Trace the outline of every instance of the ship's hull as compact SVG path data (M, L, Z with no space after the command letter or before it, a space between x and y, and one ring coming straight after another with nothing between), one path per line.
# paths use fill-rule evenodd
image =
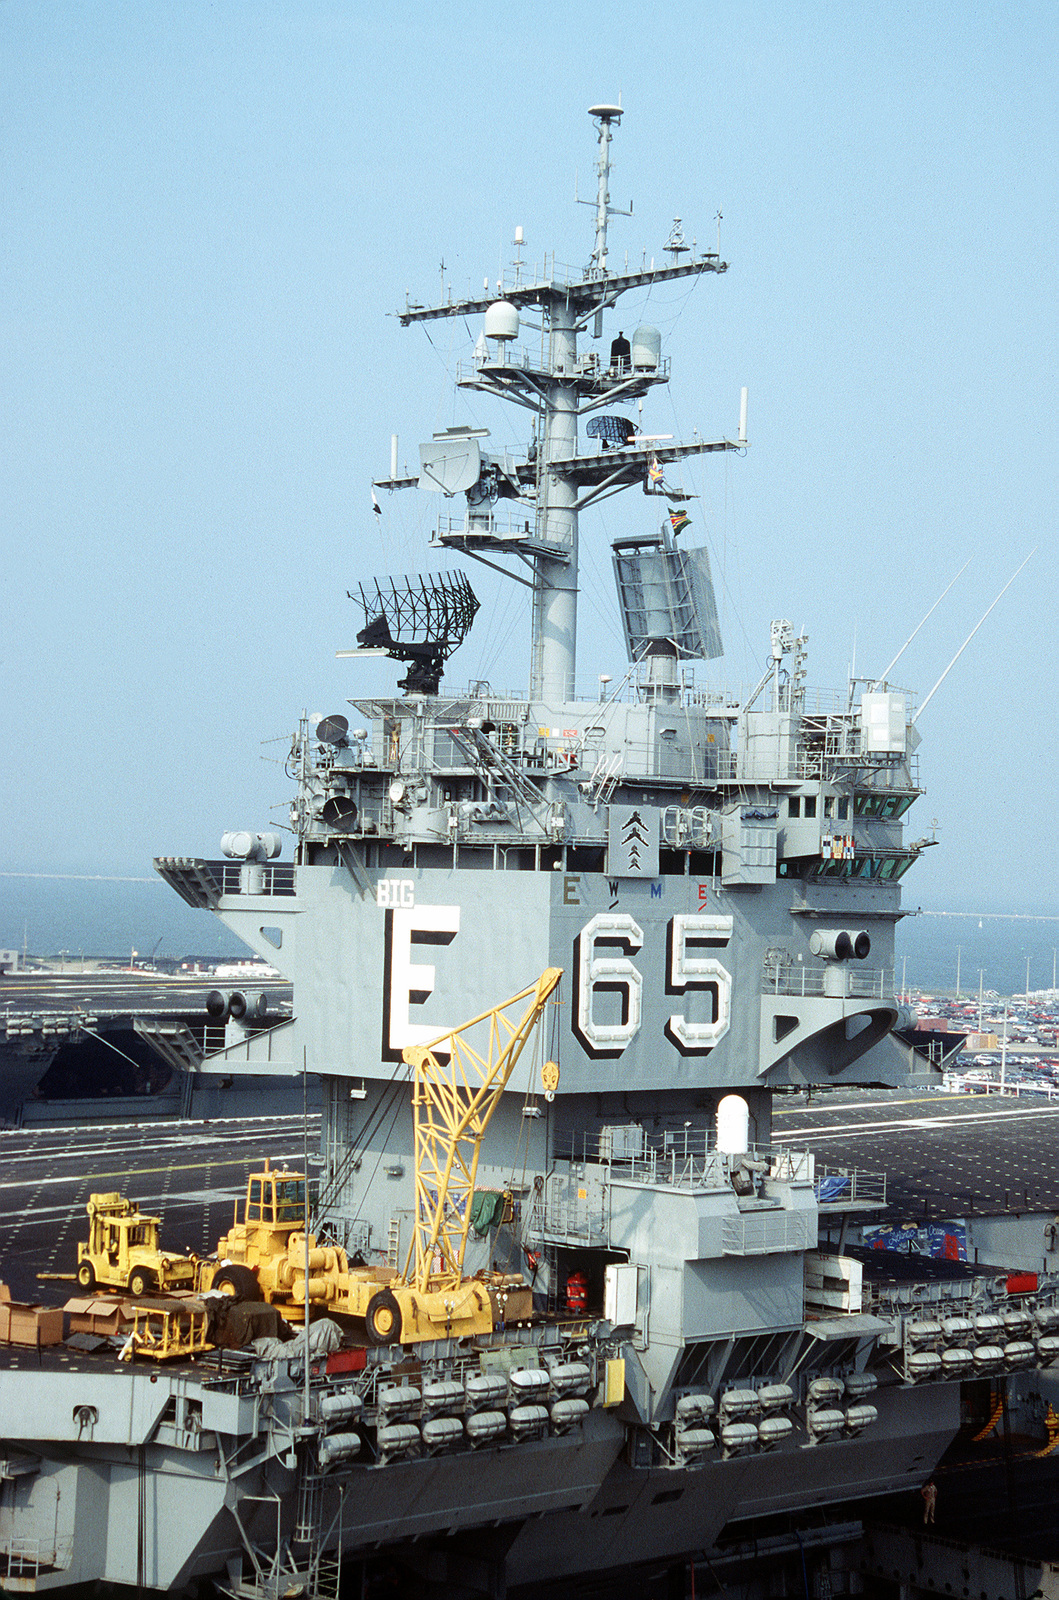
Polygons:
M319 1480L315 1506L325 1544L355 1558L424 1540L433 1543L470 1530L501 1527L511 1535L505 1566L509 1585L542 1582L687 1555L711 1547L726 1526L743 1519L887 1493L917 1485L959 1427L958 1387L941 1385L879 1394L879 1420L864 1438L709 1461L698 1468L637 1467L629 1461L623 1425L601 1410L570 1436L378 1466L353 1463ZM9 1561L4 1587L29 1591L94 1581L185 1591L198 1579L243 1570L246 1537L263 1551L295 1539L301 1482L292 1458L254 1431L254 1409L235 1397L180 1383L181 1405L201 1406L202 1425L179 1440L163 1421L161 1443L155 1416L166 1413L169 1386L164 1375L124 1375L89 1381L73 1374L42 1387L29 1382L25 1398L55 1420L68 1439L23 1437L0 1512L0 1540L9 1548L13 1528L27 1556L17 1572ZM65 1399L95 1405L96 1421L67 1427L55 1408ZM215 1432L208 1423L240 1424L241 1433ZM136 1446L135 1438L154 1433L152 1442Z

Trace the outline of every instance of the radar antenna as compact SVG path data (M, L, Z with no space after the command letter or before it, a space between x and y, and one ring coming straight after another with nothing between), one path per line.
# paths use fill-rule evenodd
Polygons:
M436 695L448 657L459 647L468 632L480 605L464 573L450 573L413 579L373 581L374 591L358 584L358 593L346 592L364 608L365 626L357 635L357 644L363 649L384 651L393 659L409 664L409 672L397 685L409 693Z
M623 112L620 104L602 104L591 106L589 113L597 123L599 150L596 166L598 177L598 189L596 203L596 236L589 271L604 274L607 268L607 224L611 215L632 215L632 203L627 213L611 206L609 190L611 125L620 122Z

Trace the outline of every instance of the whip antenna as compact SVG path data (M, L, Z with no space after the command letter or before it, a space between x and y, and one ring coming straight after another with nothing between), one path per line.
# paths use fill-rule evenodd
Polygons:
M1036 552L1037 547L1034 547L1002 589L952 659L911 720L913 726L956 662L1015 579Z

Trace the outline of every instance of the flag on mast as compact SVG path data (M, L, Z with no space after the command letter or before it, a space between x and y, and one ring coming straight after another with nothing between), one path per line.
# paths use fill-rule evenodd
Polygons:
M671 528L675 536L681 533L690 525L691 520L682 509L675 510L671 507L669 508Z

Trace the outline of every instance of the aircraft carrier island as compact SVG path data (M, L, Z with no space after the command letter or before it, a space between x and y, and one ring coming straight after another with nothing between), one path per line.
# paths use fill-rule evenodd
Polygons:
M400 1592L497 1595L549 1584L617 1584L755 1542L727 1592L763 1596L809 1576L869 1500L918 1492L959 1430L969 1385L1027 1382L1059 1357L1059 1282L1044 1263L1030 1275L970 1261L927 1272L862 1259L849 1232L886 1207L885 1176L874 1163L829 1170L813 1149L778 1136L777 1092L905 1084L910 1070L893 970L902 881L927 841L906 838L906 814L920 793L916 705L889 665L830 692L810 688L808 642L785 618L763 619L759 683L737 698L711 676L723 649L707 550L697 539L681 463L748 448L746 394L729 436L666 439L648 432L641 405L670 380L670 358L655 327L619 328L622 296L653 285L722 279L728 263L687 243L677 219L658 263L615 267L610 254L609 154L623 108L595 104L598 192L586 265L518 263L479 295L401 307L403 327L449 318L472 335L456 384L526 412L527 445L511 454L479 427L446 427L420 445L417 470L402 469L396 444L376 492L434 494L439 571L356 582L357 649L401 664L397 693L355 696L345 712L300 722L290 748L292 858L277 831L227 833L218 860L165 854L156 869L186 902L216 915L293 986L293 1012L209 1054L198 1070L231 1079L320 1080L321 1123L313 1164L294 1147L252 1171L235 1208L187 1270L189 1287L162 1294L163 1237L133 1286L97 1254L79 1287L93 1296L81 1350L30 1348L0 1374L0 1554L6 1587L28 1592L100 1581L187 1594L206 1581L243 1600L323 1595L388 1574ZM447 662L475 621L474 564L500 568L529 593L531 651L524 699L446 685ZM611 550L627 660L586 697L576 683L581 514L630 488L638 510ZM856 1580L894 1594L900 1562Z

